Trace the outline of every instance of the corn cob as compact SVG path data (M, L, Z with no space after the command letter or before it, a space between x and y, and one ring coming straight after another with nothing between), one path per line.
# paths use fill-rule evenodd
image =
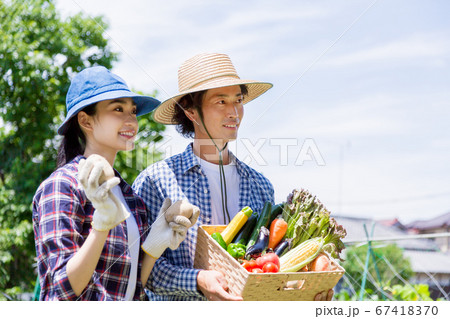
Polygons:
M321 250L324 243L324 238L317 237L308 240L302 243L284 255L280 259L280 272L295 272L299 270L312 261L318 255Z

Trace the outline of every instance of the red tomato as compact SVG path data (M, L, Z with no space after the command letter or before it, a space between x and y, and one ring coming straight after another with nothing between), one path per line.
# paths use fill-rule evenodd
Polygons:
M250 269L253 269L258 268L256 261L252 259L252 260L249 261L249 265Z
M263 273L263 270L259 268L254 268L253 270L252 268L252 273Z
M255 268L259 268L258 267L255 260L248 260L250 261L245 260L242 264L242 266L249 272L253 272L251 271Z
M265 261L262 256L260 258L259 256L256 260L256 263L257 267L261 268L262 270L263 265L264 267Z
M277 266L278 270L280 268L280 264L279 257L274 253L268 253L256 259L256 261L257 265L261 268L263 268L264 265L269 262L273 263Z
M241 265L242 265L242 267L246 269L248 272L248 265L249 267L248 262L247 260L244 260Z
M276 264L271 262L267 262L263 267L262 269L264 273L274 273L278 272L279 268Z

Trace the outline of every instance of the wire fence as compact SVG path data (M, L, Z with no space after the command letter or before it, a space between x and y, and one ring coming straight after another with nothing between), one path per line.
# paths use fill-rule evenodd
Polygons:
M450 267L445 271L441 273L433 273L425 267L417 268L421 261L415 260L415 264L414 275L408 279L402 276L403 269L396 268L384 255L380 254L374 255L374 250L373 243L394 242L410 240L432 239L450 237L450 232L408 235L377 237L372 236L375 224L372 224L372 232L369 236L365 223L364 227L366 234L366 238L343 240L348 249L349 247L367 246L367 251L366 260L362 260L358 255L347 249L351 255L352 259L356 261L356 266L359 266L364 279L354 278L350 273L346 272L336 288L338 296L344 289L348 294L350 300L398 300L389 289L386 289L386 283L396 279L407 289L419 296L418 301L423 295L423 291L419 291L420 285L427 285L432 291L431 295L432 299L446 300L450 300ZM382 280L378 273L378 269L382 262L390 272L391 276ZM444 255L450 261L450 254L445 254L439 250L424 250L424 252L440 254ZM366 283L371 283L369 284L376 289L373 291L366 289ZM376 277L369 270L369 268L376 270ZM417 274L425 274L425 276L417 277ZM440 280L435 277L439 276Z

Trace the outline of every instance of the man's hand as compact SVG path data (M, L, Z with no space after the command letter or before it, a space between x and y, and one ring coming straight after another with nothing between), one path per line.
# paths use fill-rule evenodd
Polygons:
M331 301L333 297L334 293L334 290L332 289L330 289L327 294L323 291L324 292L319 293L315 296L314 301Z
M234 301L241 301L243 300L241 296L235 296L228 293L228 285L222 273L212 270L203 270L199 272L197 279L197 284L198 288L204 295L209 301L219 301L223 300Z

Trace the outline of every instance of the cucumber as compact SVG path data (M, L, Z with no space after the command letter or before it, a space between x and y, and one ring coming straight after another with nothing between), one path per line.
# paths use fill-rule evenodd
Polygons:
M214 232L216 233L211 234L211 236L214 240L218 242L221 247L225 250L227 250L227 245L224 240L222 236L219 232Z
M232 242L241 244L246 245L253 230L256 224L257 220L257 214L252 214L247 221L236 235Z
M269 222L269 220L271 216L272 210L272 206L271 202L267 201L258 217L256 224L250 236L249 240L247 244L247 248L255 244L258 238L259 233L262 226L268 228Z

